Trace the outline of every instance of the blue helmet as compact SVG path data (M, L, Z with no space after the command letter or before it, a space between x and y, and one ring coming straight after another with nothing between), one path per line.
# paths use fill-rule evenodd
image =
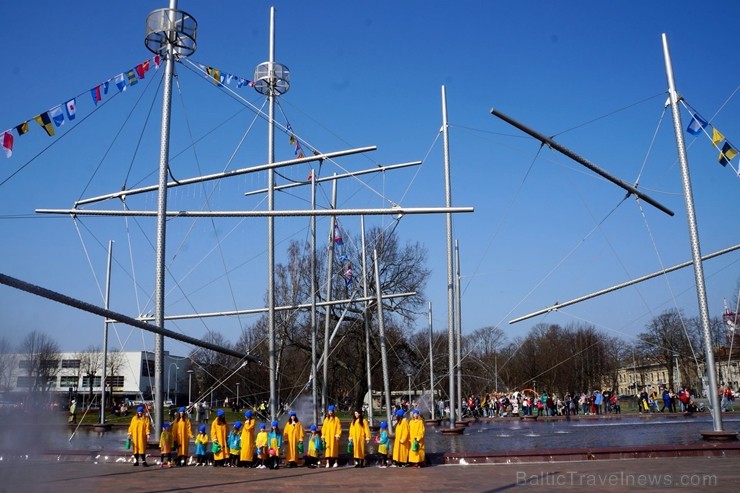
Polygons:
M289 416L296 416L296 412L291 410L289 413Z
M327 409L330 412L334 412L335 410L335 406L333 405L329 405Z
M178 410L179 413L185 413L186 411L185 407L180 407Z
M221 417L225 415L225 413L223 409L218 409L217 412L217 417Z
M380 428L383 429L387 429L387 423L386 421L382 421L380 424Z
M267 427L266 426L265 423L261 423L260 425L260 429L263 430Z
M401 417L405 416L404 415L404 411L400 409L396 411L396 416Z
M421 414L420 413L419 409L413 409L412 414L419 415L417 414Z
M143 406L138 406L137 409L137 413L143 413L144 411L144 410Z
M247 410L244 415L245 415L246 418L251 418L253 414L251 410Z
M275 421L272 421L271 426L274 427L278 427L279 424L277 420L273 420Z
M235 427L233 428L240 429L242 425L243 424L239 421L236 421L233 426Z
M166 422L164 423L163 423L162 427L164 428L162 429L166 429L169 428L170 424Z
M200 425L199 428L199 432L204 433L206 432L206 426L204 425Z
M317 429L316 425L311 425L310 427L310 431L314 432L318 430Z

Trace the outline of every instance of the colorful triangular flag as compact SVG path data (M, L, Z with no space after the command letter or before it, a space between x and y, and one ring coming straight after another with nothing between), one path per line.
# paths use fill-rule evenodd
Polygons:
M0 144L3 148L5 152L6 158L10 158L12 156L13 142L13 137L11 133L6 131L2 134L2 139L0 139Z
M73 98L65 103L66 111L68 120L72 121L73 120L75 119L76 113L76 98Z
M339 246L343 245L343 240L339 229L338 224L335 223L334 228L334 243Z
M121 73L114 77L114 82L115 82L117 87L118 87L119 92L122 92L126 90L127 84L126 79L123 73Z
M15 129L19 136L23 135L28 132L29 128L28 126L28 122L27 121L20 124L15 127Z
M64 115L62 110L61 105L59 105L49 110L49 114L56 127L59 127L63 125L65 121L64 119Z
M95 105L101 100L101 95L100 86L96 86L95 88L91 89L91 95Z
M701 133L702 129L708 125L708 122L703 119L697 114L695 113L690 123L687 128L687 131L693 135L697 135Z
M719 156L718 161L722 166L726 166L728 162L730 162L739 152L734 148L727 142L725 142L722 148L721 152Z
M46 132L48 136L53 136L55 133L54 127L50 118L48 112L46 112L41 114L34 117L34 119Z
M715 128L713 128L712 142L716 147L723 139L724 141L724 135Z

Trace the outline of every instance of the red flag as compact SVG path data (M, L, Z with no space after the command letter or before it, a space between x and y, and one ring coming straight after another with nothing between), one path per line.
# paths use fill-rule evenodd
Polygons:
M13 135L9 132L4 132L1 144L5 152L6 158L10 158L12 156L13 142Z

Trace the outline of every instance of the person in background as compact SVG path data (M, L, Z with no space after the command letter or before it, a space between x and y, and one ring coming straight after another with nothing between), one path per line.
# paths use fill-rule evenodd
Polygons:
M162 426L162 430L160 434L160 439L159 446L161 455L160 468L166 467L173 467L172 459L173 441L173 435L169 423L164 422Z
M268 441L268 435L265 424L261 423L259 426L259 431L256 437L255 443L257 454L258 469L266 469L266 462L269 456L267 447Z
M380 457L380 468L387 468L388 455L389 437L387 431L387 422L383 421L380 424L380 431L376 441L378 446L377 451Z
M200 425L199 428L198 433L195 438L196 460L196 466L207 466L206 456L207 458L207 451L208 437L206 433L206 425Z
M391 467L402 467L408 465L408 460L410 444L409 439L409 425L408 421L404 416L403 410L399 409L396 414L395 439L393 449L393 462Z
M131 440L132 446L132 452L134 455L134 466L138 466L140 459L144 467L148 467L146 460L146 450L149 437L151 433L150 421L148 416L144 416L144 410L143 406L138 406L136 414L132 419L128 431L128 436Z
M230 457L228 463L229 467L238 467L240 458L241 446L241 430L242 424L240 421L236 421L233 426L233 429L227 439Z
M423 419L421 419L418 409L414 409L412 413L412 418L409 424L409 437L411 444L408 457L409 463L413 465L416 468L420 467L425 461L425 425Z
M216 444L218 444L219 450L213 454L214 466L225 466L229 455L227 438L228 432L228 426L226 422L224 410L218 409L216 417L211 426L211 441Z
M288 421L285 426L283 433L283 439L285 446L285 457L289 468L297 467L297 462L303 451L304 430L302 425L298 418L295 411L290 411Z
M180 407L177 413L174 421L172 425L172 430L176 459L175 464L178 466L185 466L189 455L189 441L193 438L192 431L192 424L188 415L184 407Z
M364 417L362 411L358 409L354 411L354 417L349 428L349 441L352 445L352 452L355 464L353 466L361 468L365 466L365 453L366 443L369 443L371 434L367 420Z
M325 455L327 462L325 467L338 467L339 441L342 431L342 427L339 418L334 415L335 409L334 405L329 405L327 409L327 413L324 419L321 432L324 442Z
M76 400L72 398L69 409L69 414L68 423L75 424L77 423L76 412Z
M321 449L321 438L317 430L317 426L312 424L310 427L310 433L309 440L308 453L306 457L306 466L309 468L314 468L318 467L319 458Z
M241 433L241 448L240 457L241 465L245 467L252 467L254 462L255 448L255 428L256 422L253 418L253 413L251 410L247 410L244 414L245 418Z

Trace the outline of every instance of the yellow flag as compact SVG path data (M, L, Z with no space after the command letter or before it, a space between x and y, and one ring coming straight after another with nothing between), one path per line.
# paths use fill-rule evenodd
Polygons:
M715 128L713 128L713 132L712 141L715 146L717 146L724 138L723 134L720 132Z

